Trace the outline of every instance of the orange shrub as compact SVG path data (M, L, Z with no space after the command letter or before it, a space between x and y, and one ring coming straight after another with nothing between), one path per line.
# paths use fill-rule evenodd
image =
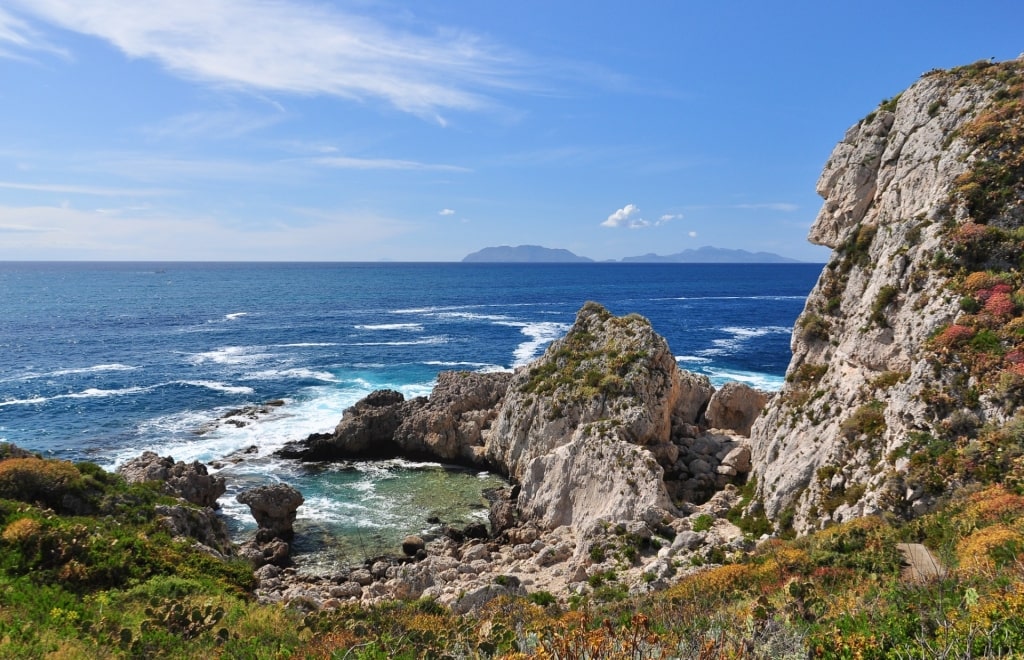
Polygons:
M41 502L53 508L59 507L64 495L75 490L80 486L82 479L81 474L72 463L64 461L39 459L40 458L14 458L0 462L0 498L11 499L32 503Z
M8 524L0 536L3 541L14 544L23 545L37 539L42 529L41 524L36 520L29 518L20 518Z
M1016 555L1019 550L1024 548L1024 536L1012 529L1002 524L996 524L976 531L960 541L957 547L957 554L960 560L960 570L968 575L990 572L996 568L1001 554L1007 557Z

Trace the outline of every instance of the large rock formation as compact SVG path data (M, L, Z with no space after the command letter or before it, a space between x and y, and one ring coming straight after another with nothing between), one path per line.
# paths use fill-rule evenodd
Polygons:
M523 486L518 502L523 513L547 527L570 525L581 530L596 519L633 519L650 509L671 510L671 502L664 484L664 469L655 457L660 456L669 468L678 456L672 441L672 425L696 424L713 391L707 379L680 371L666 342L654 332L647 320L635 314L617 318L597 303L586 303L566 336L552 344L541 358L515 374L485 449L487 458Z
M1024 61L995 64L984 62L950 71L932 71L897 98L886 102L850 129L832 153L817 186L825 202L811 230L810 240L835 250L798 320L792 341L793 356L785 386L754 425L751 438L758 495L767 515L802 532L860 515L888 511L911 515L927 510L934 497L959 482L997 478L1014 470L1009 454L1000 459L990 443L1019 402L1024 359L1020 264L1024 165Z
M314 434L305 441L287 446L279 455L310 461L396 457L440 459L449 462L481 467L487 465L483 450L484 436L496 416L511 375L505 373L441 372L429 398L420 396L407 402L399 391L387 390L373 392L344 412L342 419L332 434Z
M217 499L227 490L223 476L209 474L206 466L198 462L187 463L175 460L171 457L161 457L152 451L148 451L130 460L118 468L117 472L130 483L140 483L150 481L162 482L164 492L203 507L217 508Z

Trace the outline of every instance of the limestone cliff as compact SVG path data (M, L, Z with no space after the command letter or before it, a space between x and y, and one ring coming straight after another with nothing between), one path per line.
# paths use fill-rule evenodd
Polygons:
M659 459L669 468L679 455L672 441L673 424L696 423L712 392L708 379L680 371L665 340L655 333L647 320L635 314L617 318L596 303L586 303L566 336L552 344L541 359L515 374L485 447L488 458L523 486L518 505L526 517L540 521L547 528L570 524L579 530L595 519L632 519L648 509L672 510Z
M983 62L949 71L934 71L850 128L833 152L817 185L825 202L811 230L810 240L834 250L795 327L786 385L754 425L751 438L758 502L770 519L801 532L853 517L886 510L910 516L928 509L935 498L958 483L1012 478L1020 437L1007 438L1006 426L1018 401L1024 362L1024 280L1021 269L1024 210L1021 181L1024 177L1024 61L997 64Z

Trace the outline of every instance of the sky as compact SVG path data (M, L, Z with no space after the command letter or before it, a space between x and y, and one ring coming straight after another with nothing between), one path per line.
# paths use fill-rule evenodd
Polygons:
M821 202L814 189L821 168L847 128L930 69L1017 57L1024 49L1024 1L992 0L976 7L957 0L720 1L447 0L440 2L291 0L0 0L0 260L443 261L455 261L486 246L530 244L563 249L600 260L710 246L776 253L804 261L826 262L829 250L805 241Z

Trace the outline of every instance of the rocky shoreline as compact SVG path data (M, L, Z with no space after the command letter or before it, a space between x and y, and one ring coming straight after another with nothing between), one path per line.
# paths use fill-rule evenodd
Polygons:
M333 433L313 435L280 449L278 457L313 462L401 458L442 462L497 472L514 485L494 494L488 526L448 527L436 538L407 537L401 553L315 575L292 563L293 520L304 497L285 483L240 492L238 501L248 505L259 527L253 539L232 547L212 507L225 491L224 480L197 463L186 464L148 453L124 465L119 471L129 481L162 481L164 490L200 507L165 512L165 524L175 535L190 537L216 555L245 557L254 565L258 600L314 609L335 607L344 602L429 598L458 612L469 611L499 595L536 593L562 601L610 589L635 594L665 589L676 578L753 546L725 516L740 500L739 489L752 469L747 434L769 396L740 384L729 384L716 392L707 379L678 369L666 343L641 316L615 317L595 303L586 303L566 337L553 343L541 358L513 373L442 372L430 396L406 400L398 391L375 391L347 410ZM215 464L245 460L245 452Z

